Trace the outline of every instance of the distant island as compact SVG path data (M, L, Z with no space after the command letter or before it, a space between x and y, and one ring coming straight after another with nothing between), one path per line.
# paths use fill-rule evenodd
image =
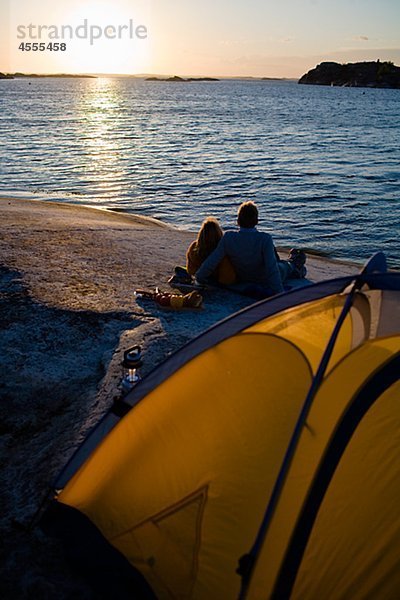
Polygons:
M287 81L291 81L291 79L290 78L272 77L261 77L261 80L264 81L283 81L283 82Z
M196 77L184 78L177 76L163 78L152 76L148 77L144 80L149 81L172 82L188 82L211 81L219 81L219 79L210 77Z
M323 62L300 78L298 83L303 84L326 85L333 86L356 87L385 88L400 89L400 67L395 66L392 62L380 62L379 60L374 62L362 62L342 64L334 62Z
M28 78L98 78L94 75L74 74L62 74L64 73L56 74L28 74L16 72L18 73L6 74L0 73L0 79L5 79Z

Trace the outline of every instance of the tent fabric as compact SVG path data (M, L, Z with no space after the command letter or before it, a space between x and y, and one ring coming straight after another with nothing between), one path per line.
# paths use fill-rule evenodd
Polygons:
M239 554L251 545L303 399L311 382L310 368L301 353L290 343L275 337L248 333L230 338L190 362L154 390L148 398L127 415L96 450L60 497L61 501L84 512L116 546L139 568L139 564L152 562L151 569L146 571L146 577L158 596L165 596L172 584L168 579L168 572L176 585L177 574L187 573L187 580L179 584L187 595L196 580L196 588L224 590L230 597L238 594L240 581L235 571ZM205 499L196 508L201 511L202 546L195 558L185 550L187 546L197 546L195 520L200 518L192 507L188 509L188 497L205 489ZM175 537L165 535L166 521L175 519ZM190 404L182 379L192 382ZM290 364L290 383L282 393L280 386L283 377L287 379ZM250 520L250 528L231 527ZM159 519L162 513L166 514L162 528ZM265 366L265 354L272 356ZM264 408L266 399L270 399L268 410ZM227 580L225 573L234 573ZM182 505L178 519L178 504Z
M371 409L359 426L348 446L322 505L297 577L297 584L293 592L293 598L303 598L305 593L312 597L320 597L325 589L324 598L364 598L369 597L396 598L400 589L399 546L399 443L398 401L400 396L400 388L398 383L387 390ZM311 565L319 574L318 579L309 575ZM385 508L376 514L379 506Z
M176 353L135 388L125 402L133 408L121 419L111 410L57 480L58 502L78 510L96 526L108 542L144 576L158 598L218 599L223 598L333 598L398 597L400 556L400 485L398 453L400 429L399 393L400 313L400 274L366 273L357 278L344 278L309 287L259 303L222 322ZM340 315L344 318L297 442L274 510L265 522L268 506L305 401ZM243 583L236 572L240 558L249 553L252 561ZM349 292L353 295L350 309L344 314Z
M253 576L248 598L272 597L274 583L292 535L293 529L311 486L313 477L343 415L353 403L355 395L364 382L366 376L375 371L400 349L400 336L367 343L352 353L348 360L340 362L337 367L325 380L314 402L301 437L278 507L268 529ZM351 499L349 492L354 476L354 470L341 486L342 500L329 512L331 529L335 532L336 546L344 561L349 561L352 565L352 557L345 543L344 535L354 521L355 515L354 509L349 513L350 519L344 520L342 529L339 528L337 516L346 508ZM365 437L365 446L358 454L355 470L367 467L365 460L366 455L374 450L379 457L384 452L385 444L382 436L380 452L376 437L371 434ZM397 445L396 452L392 454L392 464L386 476L392 481L395 477L394 493L392 498L400 499L400 464ZM359 514L361 506L365 504L376 473L367 469L362 494L366 494L357 510ZM393 395L397 390L397 407L392 405L392 409L396 409L392 419L394 439L399 439L399 385L397 389L393 388ZM333 589L338 572L330 579L324 580L319 572L318 581L321 589ZM368 530L361 528L358 532L358 542L369 546ZM385 511L382 506L373 502L372 507L376 511L378 505L382 518ZM397 508L398 535L400 533L400 514ZM370 548L369 557L372 561L373 548ZM390 428L384 433L384 437L391 434ZM338 398L337 389L340 384L341 394ZM339 598L354 597L339 594ZM259 596L261 589L265 595ZM314 570L309 577L315 576ZM310 595L310 599L319 597ZM343 542L338 544L338 538Z

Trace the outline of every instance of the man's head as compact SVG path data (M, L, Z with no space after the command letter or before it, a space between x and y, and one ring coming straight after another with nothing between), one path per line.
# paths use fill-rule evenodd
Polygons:
M238 216L237 220L239 227L246 228L252 228L256 226L258 222L258 210L256 205L253 201L249 201L241 204L238 211Z

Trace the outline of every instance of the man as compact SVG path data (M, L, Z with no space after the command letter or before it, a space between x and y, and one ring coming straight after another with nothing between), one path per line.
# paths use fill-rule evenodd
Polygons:
M225 256L229 258L235 270L238 282L235 286L237 290L257 298L267 297L284 291L271 234L258 231L256 227L258 223L258 209L254 202L244 202L239 208L237 222L239 227L239 231L229 231L224 234L217 247L203 263L196 273L196 279L201 283L205 283Z

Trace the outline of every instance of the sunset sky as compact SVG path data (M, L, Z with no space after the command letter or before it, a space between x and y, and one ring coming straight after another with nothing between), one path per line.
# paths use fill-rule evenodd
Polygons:
M109 0L0 0L0 72L15 72L119 73L124 74L146 73L192 75L297 77L323 60L350 62L362 60L390 60L400 66L400 0ZM66 42L66 51L23 51L19 49L20 42ZM74 39L49 39L51 26L55 27L68 26L73 30ZM92 25L96 37L102 29L101 39L76 39L75 30L86 21L88 36ZM147 37L129 36L128 23L132 33L139 24L147 28ZM38 27L43 25L41 35L38 40ZM105 26L110 26L107 37L104 33ZM80 34L84 35L87 31L81 27ZM31 24L35 27L29 32L27 28Z

